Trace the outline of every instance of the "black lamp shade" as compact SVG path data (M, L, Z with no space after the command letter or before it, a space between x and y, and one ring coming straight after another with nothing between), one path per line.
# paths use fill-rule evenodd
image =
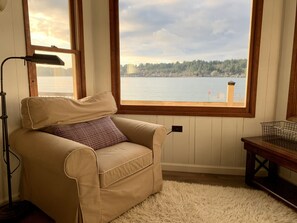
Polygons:
M24 60L31 62L42 64L60 65L64 65L64 63L58 56L54 55L37 54L33 54L33 56L28 56L24 57Z

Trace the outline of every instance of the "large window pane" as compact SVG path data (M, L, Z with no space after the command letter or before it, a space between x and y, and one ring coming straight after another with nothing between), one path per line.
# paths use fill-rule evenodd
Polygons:
M29 17L30 27L31 43L32 45L47 46L49 47L54 46L59 48L70 49L71 47L70 35L69 12L69 0L28 0Z
M128 105L137 101L141 104L151 101L158 102L204 102L208 107L207 102L214 103L219 106L226 106L219 103L228 101L228 82L235 82L233 101L237 102L233 106L245 107L246 98L247 68L250 36L251 1L247 0L186 0L166 1L152 0L148 1L128 0L119 0L120 65L121 85L121 103Z

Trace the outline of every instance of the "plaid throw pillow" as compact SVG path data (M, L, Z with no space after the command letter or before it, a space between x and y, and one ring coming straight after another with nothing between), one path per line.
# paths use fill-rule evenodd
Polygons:
M65 138L81 143L90 147L96 150L102 148L114 145L121 142L127 141L126 137L115 125L112 121L110 117L105 117L96 120L73 124L63 125L57 125L48 127L42 130L42 131L46 132Z

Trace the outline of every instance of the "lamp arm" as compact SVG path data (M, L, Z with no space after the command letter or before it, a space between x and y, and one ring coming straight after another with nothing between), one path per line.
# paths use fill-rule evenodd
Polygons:
M27 58L25 57L9 57L4 60L3 61L1 64L1 74L0 78L1 84L1 92L3 92L3 67L6 61L10 60L11 59L21 59L25 60Z

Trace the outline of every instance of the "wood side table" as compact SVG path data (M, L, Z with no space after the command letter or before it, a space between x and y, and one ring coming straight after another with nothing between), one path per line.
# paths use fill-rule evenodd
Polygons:
M246 163L246 167L245 182L249 185L258 187L268 192L275 197L279 199L295 209L297 209L297 186L283 179L278 176L278 166L282 166L291 170L297 172L297 144L288 142L284 140L280 139L276 140L268 140L264 137L258 136L260 137L249 137L240 139L244 142L244 148L247 152ZM266 177L255 176L260 169L265 169L268 173ZM263 159L257 157L259 156L263 158Z

